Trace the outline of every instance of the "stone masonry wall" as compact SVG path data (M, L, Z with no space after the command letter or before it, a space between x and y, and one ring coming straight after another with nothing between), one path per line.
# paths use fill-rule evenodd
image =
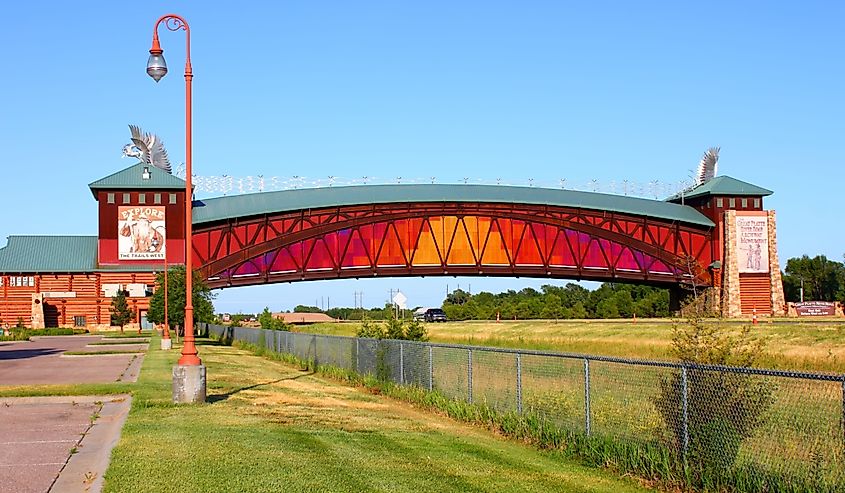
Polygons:
M737 261L736 215L736 211L732 210L725 211L724 225L725 229L724 234L725 239L723 265L722 266L722 286L721 313L724 318L735 318L741 316L741 305L740 290L739 269Z
M780 270L777 249L776 219L774 210L767 211L768 217L768 250L772 299L772 315L777 316L786 316L786 305L784 296L782 279Z

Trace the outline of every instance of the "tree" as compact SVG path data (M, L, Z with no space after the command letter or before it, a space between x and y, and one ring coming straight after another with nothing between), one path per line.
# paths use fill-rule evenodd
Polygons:
M466 303L471 299L471 295L467 292L460 289L457 289L448 294L445 302L456 305L462 305Z
M388 339L392 339L399 340L405 339L405 330L404 326L403 321L399 319L394 315L394 316L388 319L384 338Z
M110 311L111 315L111 324L119 326L122 334L124 331L124 326L134 319L134 312L128 305L126 296L126 292L122 290L118 290L117 294L112 299L111 307Z
M171 327L177 327L178 333L183 334L184 328L186 296L185 281L185 266L176 266L168 269L168 322ZM192 296L194 315L194 322L212 322L214 317L214 308L212 302L214 295L201 275L196 270L193 274ZM148 320L154 323L164 323L164 289L157 289L151 298L147 316ZM164 285L164 273L159 273L156 281L159 287Z
M258 316L258 320L260 324L262 329L271 330L289 330L288 324L287 324L281 319L274 317L267 306L263 310Z
M408 323L407 327L405 331L405 336L407 340L416 341L420 341L424 342L428 340L427 331L424 326L420 321L414 319Z
M812 258L805 255L799 258L789 258L783 276L784 289L786 300L795 302L801 299L800 293L803 279L804 295L804 300L821 301L843 301L845 290L845 267L842 263L827 259L823 254Z
M315 306L297 305L293 310L294 313L325 313L319 307Z

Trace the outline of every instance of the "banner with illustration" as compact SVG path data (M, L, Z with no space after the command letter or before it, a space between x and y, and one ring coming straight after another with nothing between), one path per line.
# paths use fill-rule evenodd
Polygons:
M118 259L123 260L146 260L165 259L166 228L165 223L165 206L123 206L118 208Z
M737 215L736 220L736 228L738 268L740 273L769 273L768 238L768 216L743 216Z

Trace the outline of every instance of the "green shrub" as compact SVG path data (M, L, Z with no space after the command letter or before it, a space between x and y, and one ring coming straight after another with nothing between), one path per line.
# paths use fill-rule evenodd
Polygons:
M702 369L698 365L751 366L762 353L762 345L751 338L750 330L746 327L738 337L732 337L717 325L702 323L700 319L691 319L684 325L676 325L673 330L673 352L683 363L691 365L686 370L686 396L684 392L683 372L679 370L660 381L660 389L653 402L672 435L671 449L687 464L687 474L694 485L700 487L709 484L720 484L720 479L730 475L743 441L751 437L756 429L762 424L763 416L773 402L773 384L769 381L748 374ZM684 397L686 397L687 414L685 423L683 412Z

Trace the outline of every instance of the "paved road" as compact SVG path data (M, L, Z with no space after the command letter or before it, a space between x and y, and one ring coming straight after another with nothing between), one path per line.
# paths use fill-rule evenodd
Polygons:
M61 357L64 351L86 351L85 345L102 340L101 336L58 336L56 337L42 337L28 342L0 343L0 385L66 384L115 382L121 377L133 359L133 355L114 355L95 357Z
M100 491L111 450L117 441L131 401L128 396L57 396L25 398L0 398L0 493L93 492ZM136 355L62 356L64 351L92 351L85 345L102 340L101 336L61 336L39 338L31 342L0 343L0 386L51 384L100 383L136 380L144 357ZM96 346L98 350L130 349L125 346ZM132 349L147 347L133 344Z

